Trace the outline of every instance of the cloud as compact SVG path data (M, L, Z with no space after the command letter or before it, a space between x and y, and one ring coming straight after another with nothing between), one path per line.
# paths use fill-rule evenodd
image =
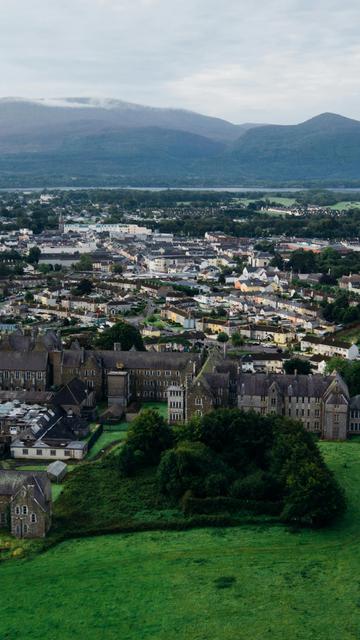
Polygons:
M2 95L56 98L68 95L110 97L158 106L184 107L239 121L296 122L322 111L337 111L359 119L360 49L358 42L360 7L357 0L316 0L222 0L119 0L63 0L59 2L44 0L1 0L2 16L0 27L0 71Z

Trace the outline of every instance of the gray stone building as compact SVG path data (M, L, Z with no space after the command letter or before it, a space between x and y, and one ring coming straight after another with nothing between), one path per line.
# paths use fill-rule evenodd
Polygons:
M168 403L169 423L174 424L187 421L194 415L201 416L210 411L219 407L236 407L244 411L253 411L262 415L276 414L300 421L308 431L315 433L326 440L344 440L360 426L360 402L354 403L350 398L347 386L339 374L330 376L314 375L297 375L249 373L238 372L232 363L224 361L215 366L213 371L203 372L188 384L170 386L168 390ZM355 420L359 426L355 426Z
M27 472L8 470L0 470L0 528L11 532L11 534L19 538L40 538L45 536L51 525L51 510L52 506L51 495L51 484L46 472Z

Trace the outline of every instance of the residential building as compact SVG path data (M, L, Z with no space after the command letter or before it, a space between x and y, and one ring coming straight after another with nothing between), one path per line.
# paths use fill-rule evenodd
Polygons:
M21 538L40 538L45 536L51 526L51 509L52 505L51 494L51 484L46 472L36 472L5 470L0 470L0 529L9 530L12 535Z

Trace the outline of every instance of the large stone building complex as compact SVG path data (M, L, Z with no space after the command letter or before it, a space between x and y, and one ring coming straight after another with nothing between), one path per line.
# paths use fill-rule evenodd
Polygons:
M302 422L305 428L325 439L334 440L344 440L352 433L360 432L360 397L350 398L347 386L339 374L330 376L312 375L258 374L246 373L237 370L233 363L225 360L213 367L212 371L204 372L193 379L189 384L170 386L168 392L169 420L172 424L184 422L194 415L200 416L218 407L236 407L245 411L254 411L263 415L274 414L288 417Z
M63 349L56 335L49 332L46 337L24 340L25 336L13 336L0 344L0 391L18 391L25 389L30 392L38 392L64 385L77 378L86 384L87 388L94 391L98 401L108 398L109 404L116 404L125 408L130 400L147 401L166 401L168 385L187 384L199 373L204 357L200 354L167 352L159 353L151 351L146 352L111 350L86 350L77 345L70 349Z
M273 413L301 421L306 429L326 439L344 439L350 434L360 432L360 397L351 398L346 384L339 375L287 375L280 373L248 373L242 370L238 362L224 358L219 351L213 352L205 361L204 354L149 351L145 352L112 350L86 350L77 345L70 349L63 349L57 335L49 333L44 336L28 339L24 336L14 335L0 344L0 391L9 392L24 390L36 393L66 385L75 379L81 380L99 401L107 399L109 407L114 409L116 415L120 415L132 401L168 401L169 422L173 424L184 422L194 415L201 415L217 407L237 407L246 411L255 411L264 415Z

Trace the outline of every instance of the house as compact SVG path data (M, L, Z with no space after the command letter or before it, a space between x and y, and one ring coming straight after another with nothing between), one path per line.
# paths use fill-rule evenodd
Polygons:
M357 345L344 341L331 338L321 338L313 336L305 336L300 343L301 351L305 352L309 351L315 354L330 357L337 356L342 357L348 360L353 360L359 358L359 349Z
M76 415L68 415L62 408L58 407L53 409L49 409L47 413L34 420L30 427L22 432L10 445L10 452L12 457L18 459L54 459L67 460L71 459L80 460L84 458L88 449L87 441L80 438L85 438L89 432L89 427L86 421Z
M8 470L0 470L0 528L9 530L11 534L19 538L40 538L45 536L51 526L51 510L52 506L50 481L45 472L32 472Z
M340 289L351 292L356 294L360 294L360 274L353 274L355 275L343 276L339 279L339 285Z
M169 305L161 310L161 317L172 322L179 324L185 329L195 329L195 320L189 310L184 309Z
M268 252L254 251L250 257L249 262L252 267L259 268L264 268L268 266L273 258L274 258L274 255Z
M279 346L284 346L293 341L295 337L295 333L292 329L288 329L275 325L268 325L259 323L240 327L239 330L240 335L260 342L272 342Z

